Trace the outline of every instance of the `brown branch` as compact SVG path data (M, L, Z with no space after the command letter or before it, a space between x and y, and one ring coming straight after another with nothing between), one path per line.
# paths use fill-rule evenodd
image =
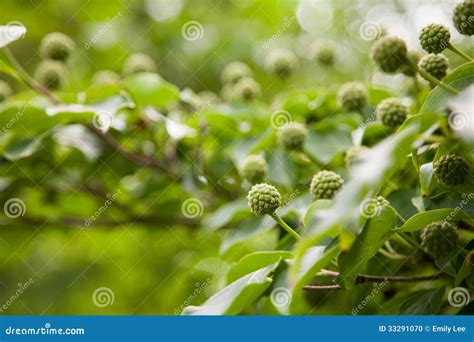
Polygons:
M442 274L437 274L428 276L418 277L394 276L381 276L373 275L359 274L356 278L355 284L359 285L366 283L374 283L385 282L389 283L396 282L400 282L405 283L414 282L431 281L443 278ZM303 287L304 290L315 291L323 291L345 289L339 285L307 285ZM340 276L338 272L323 269L320 273L328 276L335 277Z

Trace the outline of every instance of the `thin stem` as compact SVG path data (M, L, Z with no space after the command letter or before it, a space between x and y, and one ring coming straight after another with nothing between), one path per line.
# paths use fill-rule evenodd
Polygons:
M424 70L420 68L413 62L409 60L407 62L423 77L432 83L437 85L452 93L453 94L458 95L459 93L457 90L441 81Z
M406 246L410 248L417 247L417 245L410 242L401 235L399 233L395 233L393 236L400 242Z
M324 164L313 156L313 155L306 150L303 150L303 152L305 155L312 163L321 168L324 168Z
M411 150L413 151L411 152L412 156L412 162L415 169L417 173L418 176L419 174L419 170L418 157L418 153L416 148Z
M277 223L291 235L296 239L301 239L301 236L297 233L279 217L277 213L276 212L271 215Z
M31 77L24 69L16 59L12 52L11 52L7 46L3 48L5 54L7 58L11 64L16 70L23 82L40 93L46 96L54 104L59 104L62 102L58 98L42 85Z
M374 283L388 282L387 283L399 282L403 283L420 282L437 280L442 278L442 274L438 274L429 276L417 277L393 276L383 276L373 275L359 274L356 279L355 284ZM343 289L343 287L339 285L325 285L321 286L317 285L307 285L303 287L304 290L317 291L321 291L336 290ZM322 270L321 273L329 276L336 277L340 274L337 272L326 270Z
M382 248L381 248L377 251L386 257L390 259L398 260L403 259L408 259L408 256L403 255L399 254L396 254L390 253Z
M462 58L469 62L473 61L473 59L462 51L453 45L454 44L449 43L448 44L447 48L458 55Z
M388 240L385 242L385 246L389 252L393 254L397 254L397 253L393 248Z
M400 219L404 224L406 221L398 212L397 210L396 214L399 219Z

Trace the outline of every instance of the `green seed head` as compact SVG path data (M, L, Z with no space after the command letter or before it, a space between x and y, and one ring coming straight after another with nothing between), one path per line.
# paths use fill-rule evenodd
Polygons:
M92 83L97 84L105 84L116 83L120 81L120 76L115 72L111 70L100 70L93 76Z
M11 88L7 82L0 80L0 102L2 102L10 96L13 92Z
M459 240L459 236L457 228L454 224L444 221L437 221L439 222L434 222L425 227L421 234L421 238L422 242L421 245L425 251L431 255L436 259L443 259L450 256L456 249Z
M431 24L424 27L421 32L419 38L420 44L424 50L430 53L439 53L443 51L448 47L450 40L451 36L450 32L448 28L440 24Z
M314 57L317 62L322 65L327 66L331 66L334 64L335 54L335 49L333 45L329 43L322 43L318 42L313 45Z
M234 84L240 80L240 79L245 78L252 77L252 71L247 64L240 62L232 62L224 66L226 67L222 70L221 77L221 81L223 85L230 83Z
M381 196L377 196L375 199L376 206L380 208L389 206L390 204L390 203L385 197Z
M66 61L70 56L74 50L75 46L74 42L66 35L62 33L55 32L47 35L42 39L40 46L40 54L43 59L49 59L61 61Z
M337 94L337 102L344 110L349 111L359 111L363 109L367 105L368 101L368 92L366 87L363 83L355 81L357 82L348 82L341 86Z
M388 73L396 73L400 67L406 63L407 55L407 48L405 42L401 38L393 36L384 36L376 41L372 49L371 54L372 58L382 71Z
M261 88L259 84L255 80L251 78L242 78L233 86L232 91L232 99L238 101L248 101L260 97L261 93Z
M244 161L239 170L242 177L248 181L253 184L257 183L262 182L268 170L268 166L265 160L262 156L256 155L249 155Z
M287 77L296 69L297 63L297 58L293 52L289 50L285 49L276 49L271 52L267 57L264 64L266 69L268 73L283 77Z
M400 71L405 75L414 77L417 73L417 69L412 66L412 64L417 65L419 61L422 57L423 55L420 51L414 50L409 50L407 54L407 58L412 63L406 63L400 67Z
M368 149L367 148L366 146L352 146L348 148L345 153L345 162L347 166L348 166L352 165L360 153Z
M449 66L449 62L447 58L442 54L428 54L421 58L418 64L419 68L424 70L436 78L440 80L446 76Z
M394 98L389 98L382 101L377 105L376 110L376 114L378 119L386 126L395 128L401 125L405 120L407 116L408 112L408 108L404 105L400 99Z
M262 216L266 214L273 214L277 208L281 205L281 196L278 190L273 186L265 183L261 183L253 186L249 192L247 197L249 206L252 212L257 216Z
M464 183L468 175L469 171L469 166L465 159L459 156L453 154L449 154L441 157L434 165L434 173L436 177L439 182L448 186L460 185Z
M37 67L34 76L37 81L49 89L57 89L61 87L65 84L66 77L65 72L65 67L63 63L57 61L49 60L43 60Z
M300 123L293 122L288 124L278 130L277 135L277 139L280 145L284 147L288 151L298 150L302 149L307 139L308 135L308 131L304 125Z
M123 66L122 72L125 76L141 72L157 72L157 67L153 59L149 55L141 53L137 53L128 57Z
M455 8L453 12L453 22L455 27L459 33L470 36L474 34L474 0L466 0L463 2L458 4Z
M314 175L311 182L310 187L310 191L315 199L332 199L342 186L344 182L341 176L336 173L331 171L323 170Z

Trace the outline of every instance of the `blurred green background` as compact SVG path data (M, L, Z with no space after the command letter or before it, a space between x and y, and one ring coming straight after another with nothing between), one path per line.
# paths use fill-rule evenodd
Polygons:
M406 39L409 47L416 48L418 30L429 21L438 21L451 26L449 15L455 1L365 1L215 0L97 0L5 0L0 3L0 23L5 24L18 21L28 28L28 34L10 47L26 70L33 72L40 59L38 49L41 38L49 32L62 32L72 36L79 50L69 63L70 81L66 92L76 93L87 90L94 73L101 69L110 69L120 72L125 59L134 52L145 52L153 57L163 78L182 89L189 87L196 92L207 90L217 93L221 90L220 72L227 63L237 60L249 63L262 87L264 100L272 102L281 90L289 91L317 86L335 90L348 79L360 79L398 90L405 86L403 77L388 77L375 73L367 52L372 42L362 39L359 29L362 23L372 19ZM219 243L226 232L202 232L199 228L165 221L167 216L179 216L183 199L189 198L179 186L172 185L163 190L161 185L146 191L146 198L136 206L150 206L162 220L154 222L113 224L120 215L121 207L107 209L112 224L101 227L78 229L65 224L60 225L47 222L0 226L0 303L9 303L2 314L174 314L179 312L183 305L198 304L222 286L219 275L227 270L228 264L219 258ZM28 213L60 213L88 217L103 203L77 190L66 194L49 193L48 182L38 182L38 186L22 189L22 198L28 198ZM264 57L273 47L287 47L300 56L300 65L295 75L285 82L266 75L262 67ZM314 63L309 47L315 41L331 42L336 48L336 68L324 69ZM54 167L54 158L50 166L16 165L19 178L43 180ZM190 21L196 21L203 27L202 38L192 41L183 39L183 26ZM112 290L113 303L104 307L94 304L93 293L103 287ZM250 243L249 250L262 250L277 238L270 233ZM111 170L127 168L124 160L108 160L110 171L105 183L120 182ZM30 278L32 282L17 299L10 299ZM135 201L126 194L117 202L124 203ZM246 250L241 250L226 257L231 261ZM62 205L48 205L49 196ZM145 170L136 177L149 178L149 173ZM447 52L454 65L459 58ZM457 43L463 39L455 33L452 40Z

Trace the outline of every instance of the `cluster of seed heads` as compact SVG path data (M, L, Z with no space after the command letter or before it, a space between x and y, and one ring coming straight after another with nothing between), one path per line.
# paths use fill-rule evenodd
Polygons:
M376 114L378 119L386 126L394 128L400 126L405 120L408 114L408 108L402 102L402 101L396 98L389 98L382 101L377 105L376 110Z
M261 88L258 82L252 78L253 72L247 64L236 61L237 62L232 62L225 66L221 73L221 81L223 85L221 92L221 97L227 101L250 101L260 97L261 95Z
M421 234L422 243L421 244L422 248L436 259L444 260L455 252L459 241L459 235L457 227L453 224L445 221L437 221L439 222L434 222L425 227Z
M438 181L443 184L448 186L452 186L464 184L469 174L469 165L464 158L453 154L449 154L442 157L434 163L434 174Z
M368 101L368 91L365 85L360 82L355 81L346 83L339 88L337 95L337 101L340 107L347 111L360 111L367 105Z

